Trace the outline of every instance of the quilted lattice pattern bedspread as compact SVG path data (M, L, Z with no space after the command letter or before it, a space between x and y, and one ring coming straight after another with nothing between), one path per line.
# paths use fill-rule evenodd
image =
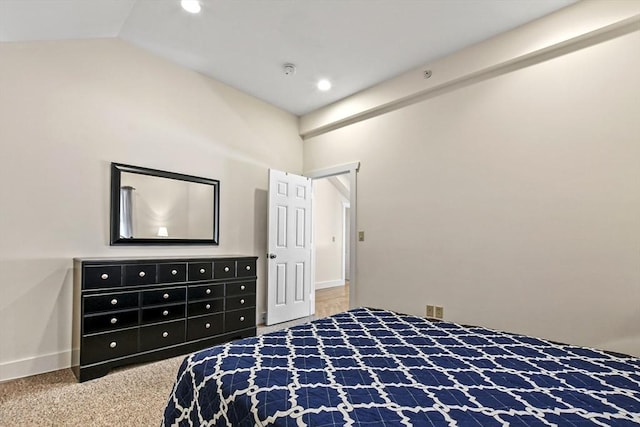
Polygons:
M623 426L640 424L640 359L613 356L597 350L553 343L539 339L476 327L468 327L446 322L431 322L422 318L385 311L361 308L292 328L219 346L193 354L184 360L164 414L164 425L213 426L500 426L508 425Z

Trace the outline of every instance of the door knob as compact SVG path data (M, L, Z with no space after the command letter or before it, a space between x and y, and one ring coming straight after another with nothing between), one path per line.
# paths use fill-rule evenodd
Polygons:
M274 259L278 256L275 254L270 254L268 255L270 259Z

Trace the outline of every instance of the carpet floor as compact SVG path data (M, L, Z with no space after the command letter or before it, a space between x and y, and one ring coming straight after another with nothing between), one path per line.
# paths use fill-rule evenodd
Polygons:
M160 426L162 419L162 414L173 384L179 366L183 356L152 363L127 367L114 370L104 377L79 384L69 368L0 384L0 426L6 427L25 426Z

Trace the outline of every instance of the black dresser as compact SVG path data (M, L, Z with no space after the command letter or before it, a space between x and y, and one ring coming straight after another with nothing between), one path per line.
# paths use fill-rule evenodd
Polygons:
M213 345L256 334L256 257L227 256L221 257L157 258L128 258L110 259L82 258L74 259L73 361L72 368L79 381L85 381L105 375L112 368L128 364L152 361L196 351Z

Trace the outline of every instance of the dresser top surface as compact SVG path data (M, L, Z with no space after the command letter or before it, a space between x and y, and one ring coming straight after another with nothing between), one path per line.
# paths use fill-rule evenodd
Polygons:
M145 256L123 257L77 257L73 258L74 262L87 263L116 263L120 262L124 263L145 262L165 262L174 261L179 262L190 261L227 260L232 259L257 260L258 256L238 255L195 255L191 256Z

